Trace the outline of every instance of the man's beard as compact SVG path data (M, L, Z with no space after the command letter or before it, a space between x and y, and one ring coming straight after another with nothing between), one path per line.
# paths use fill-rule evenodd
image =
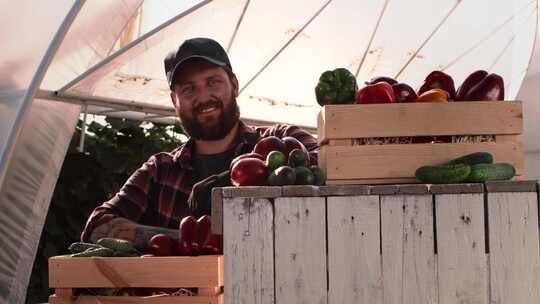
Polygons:
M210 101L205 103L206 105L210 103L222 110L217 120L217 123L210 127L206 127L197 120L197 115L202 105L199 106L193 110L192 118L188 117L185 112L180 111L180 117L184 132L192 138L198 140L219 140L224 138L229 133L239 120L240 112L236 99L232 95L232 103L226 108L221 100Z

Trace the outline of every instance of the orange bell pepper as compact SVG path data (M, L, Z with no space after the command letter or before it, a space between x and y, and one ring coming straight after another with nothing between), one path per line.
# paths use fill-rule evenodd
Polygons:
M449 98L449 94L447 91L440 89L432 89L423 93L418 97L416 101L419 102L448 102Z

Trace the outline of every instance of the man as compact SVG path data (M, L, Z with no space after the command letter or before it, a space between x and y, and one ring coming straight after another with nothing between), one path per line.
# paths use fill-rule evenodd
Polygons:
M241 154L250 152L260 138L273 135L278 137L293 136L302 142L308 150L315 150L316 140L306 132L295 126L278 125L268 128L251 128L238 119L240 115L236 99L239 89L238 81L233 71L226 52L216 41L205 38L195 38L186 41L164 59L166 73L171 92L171 100L185 132L190 138L184 145L169 153L159 153L151 157L142 167L135 171L118 193L111 199L95 209L89 218L81 237L83 241L95 241L102 237L114 237L132 241L140 248L144 248L151 237L162 232L177 240L179 221L186 215L210 214L210 192L213 187L230 185L227 170L232 159Z

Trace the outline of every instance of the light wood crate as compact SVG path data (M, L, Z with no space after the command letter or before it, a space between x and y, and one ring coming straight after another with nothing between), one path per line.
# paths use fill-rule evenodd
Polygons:
M540 303L540 270L537 181L512 181L480 184L428 185L347 185L316 187L308 186L218 188L214 205L222 204L224 241L225 303L276 304L305 303L332 304L353 303L388 304L452 304L473 303L477 304Z
M504 162L512 164L516 169L516 179L521 179L523 172L523 149L520 139L523 129L522 101L502 101L500 102L461 102L427 103L374 104L364 105L330 105L323 107L318 116L318 137L321 147L319 151L319 165L327 171L327 184L372 184L417 183L414 174L417 168L427 165L437 165L472 152L489 152L494 156L495 162ZM442 136L471 136L474 135L494 135L495 142L465 143L389 144L375 145L353 145L353 139L387 137Z
M110 258L100 257L79 258L59 257L53 257L49 259L49 287L55 289L55 294L49 297L49 304L103 304L107 303L126 304L144 303L149 304L223 304L223 295L221 291L223 284L223 256L208 256L186 257L172 256L170 257L114 257ZM197 296L150 296L146 297L126 296L93 296L87 295L73 296L73 288L194 288L199 287L199 292Z

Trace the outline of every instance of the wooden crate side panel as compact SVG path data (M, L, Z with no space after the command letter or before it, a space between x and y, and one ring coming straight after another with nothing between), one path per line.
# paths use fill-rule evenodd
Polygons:
M275 275L276 303L313 303L322 304L327 303L327 276L326 253L326 225L325 221L326 213L325 209L326 201L323 197L284 197L275 199Z
M267 199L235 198L233 199L224 199L224 232L225 282L224 291L226 303L251 304L267 304L274 303L274 277L273 214L272 202Z
M437 303L438 295L436 280L436 263L434 251L434 231L432 199L432 195L409 195L405 196L381 196L382 264L384 292L384 304L391 304L396 303L411 304L422 303L427 304Z
M49 284L50 288L119 287L161 287L165 288L186 287L206 287L223 286L222 270L223 262L223 256L200 256L196 257L150 257L142 258L138 257L90 258L49 258Z
M438 266L439 304L454 304L469 303L488 304L488 283L487 264L485 250L484 205L483 194L444 194L435 196L436 207L437 231Z
M442 135L522 134L523 128L522 101L512 102L506 101L502 102L461 102L439 103L419 103L372 105L337 105L325 106L322 110L324 117L323 129L320 133L322 142L328 139L353 138L411 136Z
M82 296L74 297L70 299L62 298L53 295L49 297L49 304L223 304L222 296L205 297L195 296L191 297L185 296L152 296L146 297L124 296Z
M373 195L369 196L327 197L328 237L329 304L354 303L363 303L382 304L383 297L380 248L379 196Z
M522 175L523 169L523 154L522 147L518 144L477 143L475 144L420 144L386 145L342 146L325 146L326 168L328 180L354 179L403 178L413 178L416 169L422 166L440 164L463 155L480 151L490 152L497 162L506 162L516 166L517 175Z
M539 252L538 209L537 193L488 193L490 258L491 304L516 303L540 303L540 279Z

